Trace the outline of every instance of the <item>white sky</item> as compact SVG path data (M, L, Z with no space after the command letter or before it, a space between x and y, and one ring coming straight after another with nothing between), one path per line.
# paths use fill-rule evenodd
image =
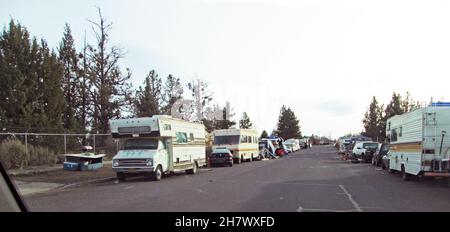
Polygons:
M187 82L196 74L209 83L215 102L224 105L227 99L236 112L235 121L239 120L243 110L247 112L259 131L266 129L269 133L275 127L280 108L283 104L292 108L300 120L301 129L304 135L316 134L337 137L349 132L362 132L362 118L374 94L381 103L387 104L393 91L403 93L410 91L414 99L428 102L432 96L436 100L449 100L450 86L450 7L447 1L426 0L422 1L361 1L327 1L261 0L147 1L97 1L89 0L65 1L46 1L0 0L0 24L5 26L11 17L25 25L33 36L44 37L54 49L60 41L65 23L70 23L77 44L81 45L85 29L89 42L94 38L87 19L97 20L96 6L101 7L104 16L113 23L111 42L124 48L127 53L121 64L133 70L133 86L140 85L149 70L154 69L163 77L171 73Z

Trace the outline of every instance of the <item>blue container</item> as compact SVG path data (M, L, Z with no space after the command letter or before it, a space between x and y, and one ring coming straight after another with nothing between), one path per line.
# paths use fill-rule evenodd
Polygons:
M430 106L439 107L450 107L450 102L434 102L430 104L432 105Z
M79 165L78 163L70 162L64 162L63 165L63 169L66 170L73 171L77 171L79 169Z

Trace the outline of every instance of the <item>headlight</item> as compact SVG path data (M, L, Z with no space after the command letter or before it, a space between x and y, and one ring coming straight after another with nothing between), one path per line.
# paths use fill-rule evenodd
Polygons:
M147 159L146 161L146 165L149 166L153 166L153 160L151 159Z
M115 167L119 166L119 160L113 160L113 167Z

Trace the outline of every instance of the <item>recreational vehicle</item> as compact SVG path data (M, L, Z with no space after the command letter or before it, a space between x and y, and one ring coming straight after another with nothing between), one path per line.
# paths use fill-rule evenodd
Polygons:
M116 172L118 180L125 180L126 177L133 174L150 174L156 180L160 180L163 174L181 171L185 171L190 174L195 174L198 168L206 165L205 154L205 129L203 124L190 122L164 115L157 115L152 117L110 120L110 125L112 137L123 140L123 144L117 155L113 157L112 168Z
M233 158L235 163L239 163L245 160L251 161L254 159L259 158L259 154L258 139L257 140L258 135L256 131L251 129L224 129L220 130L216 130L213 132L214 136L213 146L213 150L222 148L227 149L233 154Z
M390 150L388 154L389 160L389 171L393 172L397 171L401 172L403 180L408 180L411 175L436 176L444 176L448 178L449 174L450 139L446 132L450 132L450 107L446 105L433 104L427 107L423 107L401 115L394 116L388 119L386 125L386 134L390 144Z

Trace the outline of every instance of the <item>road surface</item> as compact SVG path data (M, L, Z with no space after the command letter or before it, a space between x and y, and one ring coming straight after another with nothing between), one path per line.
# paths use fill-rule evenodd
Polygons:
M207 168L194 175L178 174L166 177L160 182L151 181L144 178L137 178L123 182L114 181L54 191L24 198L32 211L210 211L218 212L231 211L257 212L264 211L299 212L322 211L353 211L357 212L376 211L450 211L450 189L445 181L428 180L404 182L398 174L390 174L369 164L354 164L339 160L335 149L330 146L317 146L310 149L297 152L283 158L274 160L247 162L231 167Z

